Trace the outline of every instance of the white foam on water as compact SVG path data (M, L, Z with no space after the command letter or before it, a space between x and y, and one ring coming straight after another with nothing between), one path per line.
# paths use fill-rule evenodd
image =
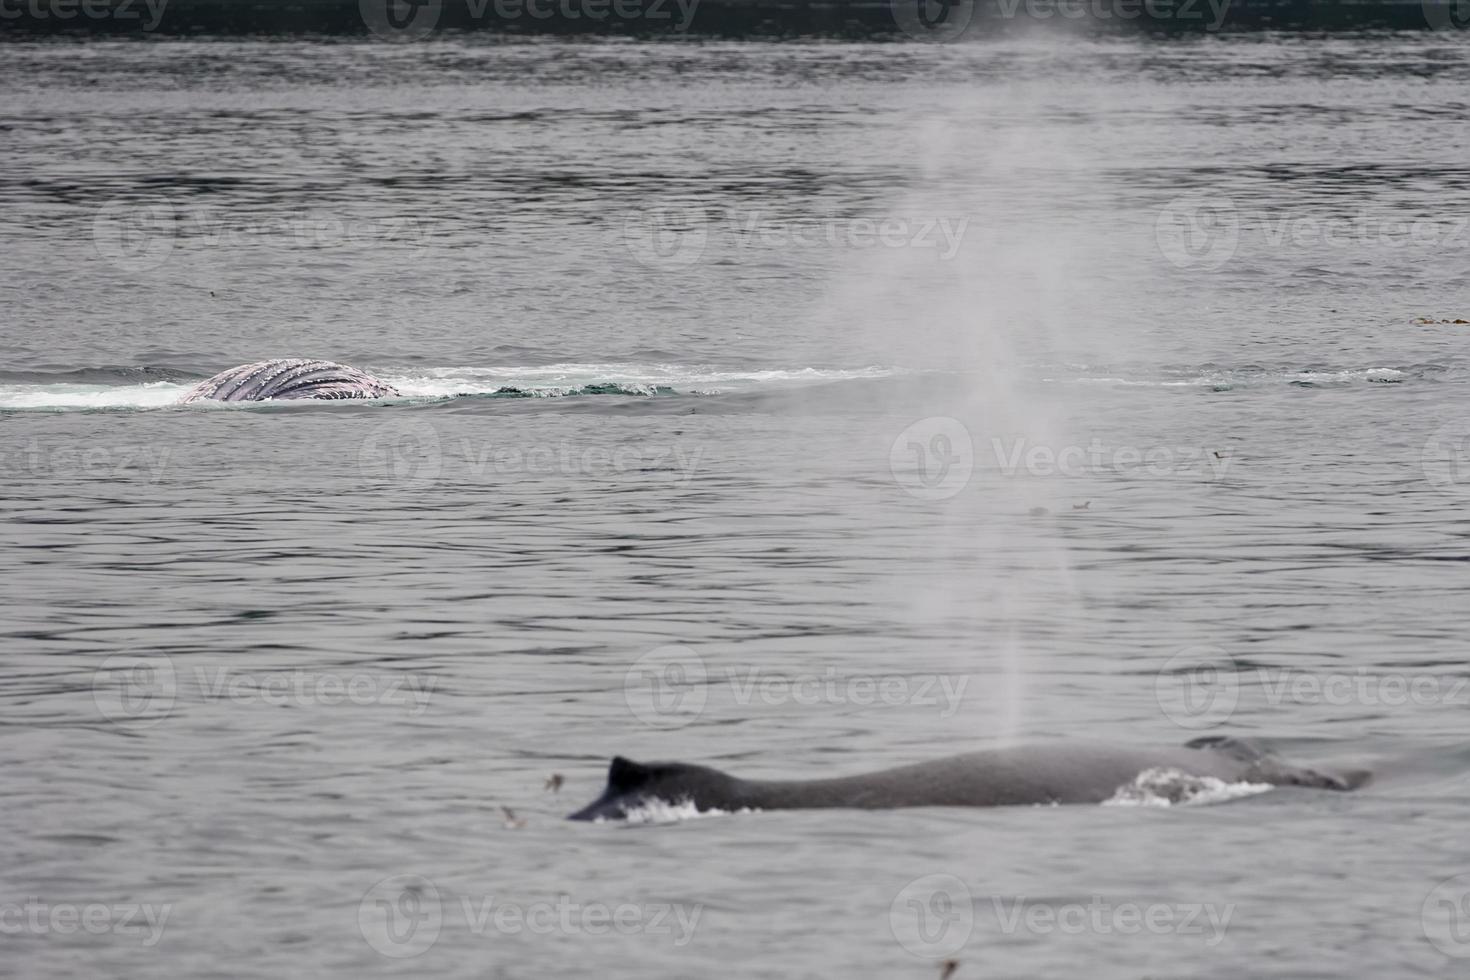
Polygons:
M1257 387L1275 384L1326 385L1350 385L1360 383L1392 384L1405 382L1411 375L1400 369L1385 366L1331 371L1284 371L1228 370L1207 371L1190 377L1130 377L1115 373L1070 375L1048 374L1040 379L1046 383L1070 385L1108 385L1122 387L1190 388L1197 387L1227 390L1239 387Z
M157 408L175 404L191 386L166 382L152 382L134 385L65 384L61 385L16 384L0 385L0 409L37 409L70 410L126 408Z
M1360 381L1380 383L1394 383L1402 381L1406 377L1405 372L1397 369L1376 367L1374 368L1334 371L1308 371L1298 372L1291 380L1302 383L1315 384L1344 384Z
M373 372L411 398L486 393L507 387L532 393L563 394L594 384L615 384L628 390L652 393L655 387L668 387L685 393L697 387L701 392L716 393L765 387L882 378L900 373L899 369L875 366L852 369L825 369L810 367L783 369L723 369L708 365L683 365L663 363L568 362L537 366L513 365L426 368L399 374L388 371Z
M1120 787L1111 798L1103 802L1103 806L1136 806L1165 807L1177 805L1201 805L1219 803L1260 794L1274 788L1270 783L1229 782L1210 776L1194 776L1172 768L1152 768L1143 771L1131 782Z
M440 367L415 369L365 368L412 399L443 399L466 395L492 394L506 387L534 397L558 397L577 393L589 386L609 384L630 395L653 395L666 388L679 393L717 394L725 392L888 377L903 372L893 368L824 369L815 367L749 370L721 369L706 365L571 362L537 366ZM190 383L152 382L140 384L0 384L0 409L32 410L148 409L172 406L194 385Z
M508 388L530 397L558 397L577 394L594 385L613 385L624 394L650 396L668 390L683 394L716 394L859 380L881 379L913 373L899 367L734 369L695 364L616 362L564 362L545 365L494 365L405 369L366 367L368 371L398 389L406 399L429 400L492 394ZM1407 372L1386 366L1335 371L1211 371L1191 377L1131 377L1113 372L1042 376L1046 383L1132 387L1210 387L1220 390L1269 384L1348 385L1359 383L1398 384L1409 378ZM134 385L0 383L0 410L52 410L154 409L174 405L193 384L156 381ZM1087 365L1068 366L1086 373Z
M699 810L692 800L687 800L677 803L671 803L658 799L648 799L639 805L626 810L626 823L631 824L656 825L677 823L693 819L760 812L747 808L736 811L729 811L717 809ZM598 818L598 822L602 822L605 818Z

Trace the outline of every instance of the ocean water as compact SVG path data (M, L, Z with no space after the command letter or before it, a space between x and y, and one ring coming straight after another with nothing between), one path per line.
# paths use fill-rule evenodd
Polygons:
M1 455L0 976L548 976L934 977L953 958L956 976L1462 977L1470 950L1467 558L1470 554L1470 281L1470 33L1339 37L1025 38L961 45L500 40L475 34L402 45L320 40L12 42L1 45ZM1104 807L693 815L674 806L630 827L560 819L601 792L609 757L682 759L767 778L849 773L1017 740L1176 744L1205 733L1253 736L1304 762L1372 767L1375 781L1355 794L1139 782ZM330 357L375 372L404 394L386 402L176 407L188 385L228 366L274 356Z

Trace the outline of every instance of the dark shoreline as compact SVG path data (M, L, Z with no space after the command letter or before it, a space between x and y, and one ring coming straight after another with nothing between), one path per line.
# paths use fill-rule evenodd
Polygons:
M250 36L309 35L376 36L401 42L444 32L475 30L506 34L746 37L918 38L941 41L1015 35L1036 30L1092 33L1188 34L1271 30L1313 32L1380 30L1438 30L1455 35L1470 24L1455 21L1453 0L1077 0L931 0L921 9L919 0L409 0L0 0L0 39L74 35Z

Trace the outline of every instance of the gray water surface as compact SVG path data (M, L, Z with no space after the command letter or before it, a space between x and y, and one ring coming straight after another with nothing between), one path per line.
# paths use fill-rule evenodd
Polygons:
M21 977L609 976L932 977L954 956L959 976L1461 977L1470 951L1467 539L1467 324L1470 313L1470 34L1308 38L1269 36L971 44L507 42L471 35L406 46L297 40L0 44L4 152L0 506L3 510L0 974ZM561 820L601 791L609 756L687 759L766 778L843 774L1026 738L1168 744L1219 732L1264 738L1295 759L1372 766L1376 782L1352 796L1286 789L1194 806L741 814L623 827ZM408 397L385 404L168 408L189 382L244 361L291 355L337 358L395 380Z

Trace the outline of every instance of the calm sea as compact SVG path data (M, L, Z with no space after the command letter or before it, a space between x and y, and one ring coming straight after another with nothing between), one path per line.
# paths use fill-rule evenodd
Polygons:
M478 34L407 45L305 40L8 43L1 46L0 563L0 974L18 977L933 977L954 957L957 977L1462 977L1470 951L1468 565L1470 547L1470 309L1470 33L1020 40L954 45L499 40ZM600 792L610 755L705 762L748 775L796 778L854 772L1020 739L1174 744L1212 732L1264 737L1295 759L1371 765L1377 782L1353 796L1284 790L1189 806L747 814L612 827L560 819ZM405 397L384 403L172 408L189 383L233 365L279 355L336 358L389 379Z

